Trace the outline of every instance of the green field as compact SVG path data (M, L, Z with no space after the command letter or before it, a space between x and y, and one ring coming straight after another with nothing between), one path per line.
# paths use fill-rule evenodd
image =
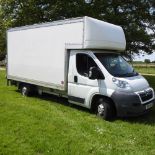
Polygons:
M155 74L155 64L153 63L145 64L147 63L143 63L139 64L141 63L135 63L135 61L132 65L136 72L137 71L139 73L151 74Z
M137 71L139 73L151 74L155 74L155 67L144 67L146 66L142 67L138 66L140 67L136 66L134 66L135 71Z
M54 155L89 155L87 154L96 155L110 154L115 155L125 154L154 155L155 153L155 108L149 114L136 118L124 119L118 118L112 122L105 121L98 118L85 109L74 106L69 106L65 100L50 96L37 97L22 97L15 87L10 87L6 86L5 74L4 71L0 71L0 155L47 155L45 154ZM155 88L155 77L151 76L145 76L150 82L151 86Z

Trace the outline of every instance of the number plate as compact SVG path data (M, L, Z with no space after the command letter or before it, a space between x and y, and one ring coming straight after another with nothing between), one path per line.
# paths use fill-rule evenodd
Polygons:
M151 108L152 106L153 108L153 103L150 103L146 105L146 110Z

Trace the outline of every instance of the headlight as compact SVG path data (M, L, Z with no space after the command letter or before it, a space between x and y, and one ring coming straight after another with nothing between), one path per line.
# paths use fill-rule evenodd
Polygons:
M130 84L129 86L128 82L120 80L116 78L112 78L113 83L115 84L120 88L127 89L131 89Z

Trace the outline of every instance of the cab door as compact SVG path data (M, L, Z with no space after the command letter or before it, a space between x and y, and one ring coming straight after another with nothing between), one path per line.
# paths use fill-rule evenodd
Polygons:
M70 53L69 67L68 80L68 91L69 101L73 103L82 105L83 106L87 107L89 105L86 105L86 100L89 93L94 87L98 87L98 79L92 80L88 78L89 68L95 66L97 66L95 62L91 56L90 56L86 53L78 53L73 51L73 52Z

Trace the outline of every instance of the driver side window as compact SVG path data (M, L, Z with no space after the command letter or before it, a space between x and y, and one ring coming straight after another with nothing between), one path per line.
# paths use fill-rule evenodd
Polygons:
M88 75L90 67L97 67L97 66L95 62L91 57L86 54L85 54L80 53L76 55L76 65L78 73L83 76L88 77Z

